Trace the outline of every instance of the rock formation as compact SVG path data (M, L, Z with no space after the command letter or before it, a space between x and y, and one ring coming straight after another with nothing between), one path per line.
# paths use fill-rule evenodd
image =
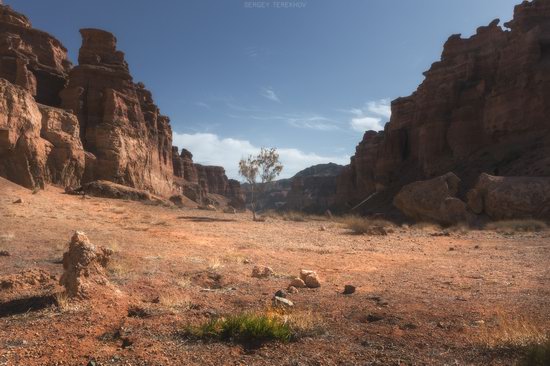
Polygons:
M467 194L468 200L468 207L477 214L485 214L491 218L496 220L509 219L526 219L530 218L550 220L550 177L497 177L486 174L482 174L474 188Z
M500 29L497 19L485 27L480 27L472 37L464 39L459 35L452 35L445 45L442 56L425 74L425 80L412 95L392 101L392 117L383 132L367 132L358 147L350 165L338 179L338 201L349 208L377 191L389 206L394 194L404 185L419 180L429 179L452 171L463 180L463 188L459 194L463 197L467 189L471 188L481 173L509 176L550 176L550 124L548 118L550 109L550 2L535 0L516 6L514 20L506 24L509 30ZM367 203L364 211L370 212Z
M61 103L59 93L64 88L71 65L67 57L67 50L58 40L46 33L32 28L30 21L23 15L16 12L9 7L0 5L0 78L4 78L13 84L21 86L37 99L38 103L59 107Z
M224 167L214 166L205 166L193 163L193 156L187 149L182 149L181 154L178 153L178 148L173 146L173 167L176 185L178 186L182 194L192 200L202 205L209 204L211 200L208 195L219 195L229 198L229 205L238 210L245 209L245 203L239 181L227 179Z
M71 239L68 252L64 253L63 258L63 264L64 272L60 280L60 284L64 286L69 297L86 297L89 293L90 289L98 285L102 286L108 284L105 271L107 265L112 254L111 250L93 245L85 234L81 232L75 232Z
M78 185L84 171L84 152L78 136L78 122L74 116L62 110L37 104L29 91L19 86L14 85L4 79L0 79L0 175L16 183L29 188L42 187L48 182L66 186L71 185Z
M465 203L456 196L459 190L460 179L453 173L448 174L425 181L414 182L403 187L395 197L393 202L396 207L407 216L417 221L422 221L435 222L446 225L469 221L469 214Z
M111 33L96 29L81 29L83 41L78 60L79 65L73 68L67 57L67 51L59 41L46 33L33 28L25 16L0 3L0 92L2 99L0 106L0 175L28 188L41 187L48 183L77 188L81 182L86 183L104 180L168 197L178 192L173 183L175 173L178 187L184 187L187 195L195 195L199 202L206 193L227 195L235 208L245 208L238 182L228 180L222 167L204 167L193 164L191 153L184 149L180 155L172 151L172 135L169 118L161 115L150 93L141 83L134 83L123 53L116 49L116 38Z
M94 29L81 29L83 42L79 55L79 65L70 71L68 86L61 93L63 107L72 111L77 115L80 122L80 135L85 149L95 157L89 157L91 164L87 164L86 178L95 180L103 179L168 196L172 191L172 136L169 119L161 114L152 99L151 93L141 84L134 84L122 52L116 49L116 39L110 32Z

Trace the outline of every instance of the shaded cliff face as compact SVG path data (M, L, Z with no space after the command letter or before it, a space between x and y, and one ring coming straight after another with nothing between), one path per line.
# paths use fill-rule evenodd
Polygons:
M141 83L137 84L133 82L123 52L116 50L116 38L110 33L95 29L82 29L81 33L83 42L79 55L79 65L70 71L68 86L61 93L63 107L72 111L77 115L80 122L80 135L85 149L94 155L87 166L86 179L93 180L103 179L168 196L173 190L172 183L173 170L172 161L172 133L168 117L162 116L153 101L151 94Z
M525 2L515 8L515 19L505 25L511 30L500 29L497 20L485 27L480 27L475 35L465 40L458 35L451 36L445 44L441 60L433 64L424 81L412 95L392 101L392 117L382 133L367 131L348 167L338 179L338 203L348 207L376 192L389 197L400 187L413 181L431 178L452 171L462 178L465 189L471 187L481 172L500 175L550 176L550 124L548 117L550 110L550 2L539 0L531 2Z
M30 21L23 15L16 12L9 7L0 5L0 77L27 90L35 98L38 103L59 107L61 103L59 92L64 88L71 65L67 57L67 50L57 39L42 31L32 28Z

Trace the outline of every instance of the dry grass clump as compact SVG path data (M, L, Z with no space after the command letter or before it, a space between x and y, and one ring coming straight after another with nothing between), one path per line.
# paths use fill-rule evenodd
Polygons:
M481 328L479 336L477 340L484 346L491 349L500 348L508 348L529 347L533 345L540 345L549 341L547 331L535 322L524 317L514 317L503 312L498 312L495 318L491 325L484 324Z
M191 301L189 297L177 291L172 290L168 290L163 293L159 296L159 304L165 308L172 309L183 309L185 310L191 308Z
M315 335L322 328L319 321L313 316L311 312L301 312L297 313L274 309L271 309L262 313L245 313L212 319L198 326L187 326L184 330L180 332L182 336L206 340L210 340L227 341L249 345L258 345L272 341L277 341L285 343L295 340L300 337Z
M356 216L348 216L337 220L354 233L360 235L387 235L388 231L394 227L392 223L385 220L364 218Z
M541 221L537 220L529 219L524 220L512 220L498 221L489 223L484 227L488 230L491 230L499 232L507 233L522 232L538 232L543 231L548 229L547 224Z
M71 302L70 298L66 292L59 292L54 295L55 300L55 304L59 310L60 312L65 313L79 310L79 306L77 303Z
M263 217L268 218L276 219L280 219L284 221L302 222L315 221L325 221L326 219L325 217L317 215L308 214L304 212L298 211L279 211L269 210L262 214Z

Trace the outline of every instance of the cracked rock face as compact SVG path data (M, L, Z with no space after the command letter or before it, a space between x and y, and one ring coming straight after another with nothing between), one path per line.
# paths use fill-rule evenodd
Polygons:
M112 250L101 247L98 247L91 243L86 235L82 232L76 232L72 236L68 252L64 253L63 258L63 264L64 272L60 280L60 284L64 286L69 297L87 297L90 289L96 286L103 286L109 283L106 277L105 269L112 254Z

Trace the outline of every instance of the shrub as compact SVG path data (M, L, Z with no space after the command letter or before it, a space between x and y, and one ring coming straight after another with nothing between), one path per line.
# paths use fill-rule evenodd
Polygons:
M356 234L381 235L387 235L387 230L393 226L393 224L389 222L384 220L363 218L354 216L343 217L340 221L345 225L345 226Z
M270 315L260 315L248 313L243 314L213 319L197 327L189 326L181 333L185 336L201 339L210 339L248 344L259 344L271 341L289 342L293 337L293 332L289 324L283 321L278 317Z
M540 344L529 347L527 354L523 361L519 364L522 366L545 366L550 365L550 341L544 344Z
M488 223L485 228L489 230L493 230L499 232L505 232L509 233L518 232L537 232L546 230L548 227L544 222L536 220L507 220L505 221L499 221Z

